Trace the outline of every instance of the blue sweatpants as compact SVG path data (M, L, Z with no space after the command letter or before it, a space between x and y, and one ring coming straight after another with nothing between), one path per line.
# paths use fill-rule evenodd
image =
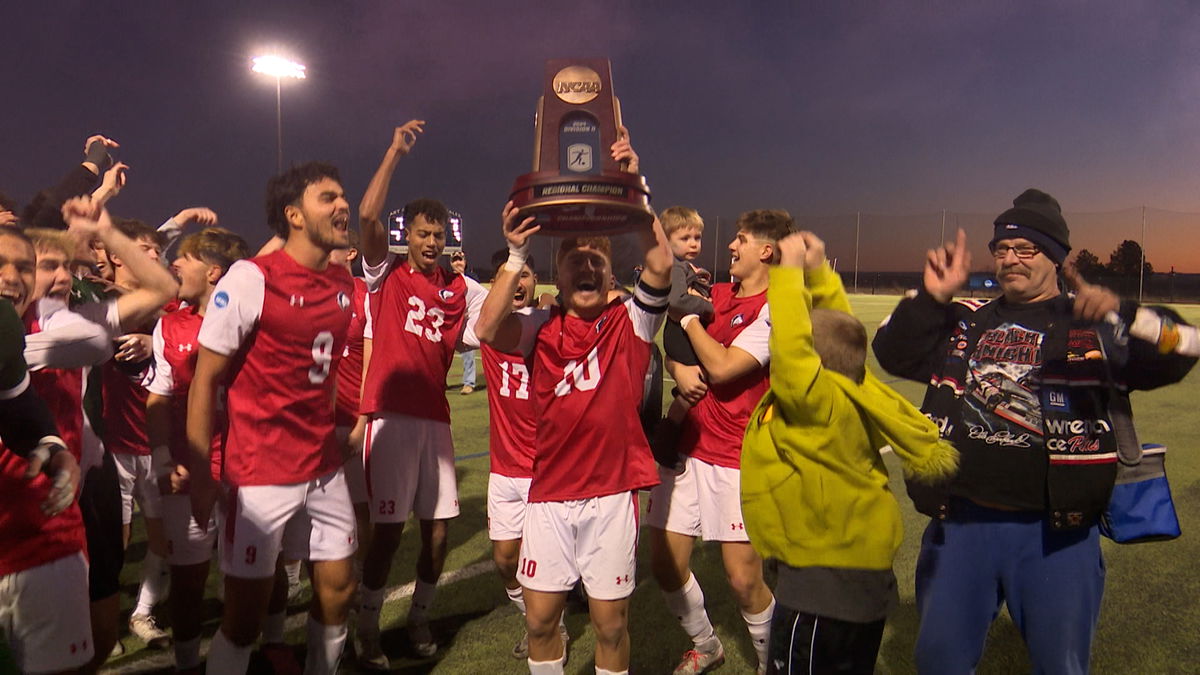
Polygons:
M1096 525L1084 530L1054 531L1040 514L1014 513L990 509L955 499L952 519L931 521L924 534L916 574L916 596L920 621L915 657L920 675L952 674L961 675L973 672L982 654L986 635L1003 602L1028 647L1034 673L1079 674L1088 673L1091 642L1097 625L1102 597L1105 571Z

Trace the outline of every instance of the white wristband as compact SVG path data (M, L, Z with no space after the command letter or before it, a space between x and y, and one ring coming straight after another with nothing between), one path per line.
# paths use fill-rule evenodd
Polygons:
M691 322L700 319L699 315L695 314L688 314L680 319L680 326L686 331L688 327Z
M522 270L526 262L528 255L528 245L518 248L510 244L509 247L509 256L504 265L505 269L511 272L518 273Z

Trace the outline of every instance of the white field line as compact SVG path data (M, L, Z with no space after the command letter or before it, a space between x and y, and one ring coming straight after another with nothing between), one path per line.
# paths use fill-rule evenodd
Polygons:
M100 669L101 675L146 673L174 667L174 653L172 649L162 651L147 649L142 652L151 655L117 667ZM437 585L441 587L488 573L494 573L495 565L493 561L483 561L443 574ZM416 582L411 582L394 588L386 596L385 603L390 603L412 596ZM309 614L305 613L289 616L285 625L285 630L290 633L306 626ZM202 658L207 655L211 640L206 638L202 640L201 651Z

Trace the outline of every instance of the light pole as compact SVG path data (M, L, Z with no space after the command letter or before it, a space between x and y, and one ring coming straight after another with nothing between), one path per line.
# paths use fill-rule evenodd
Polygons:
M283 160L282 145L281 81L285 77L300 79L306 79L306 66L276 55L265 55L252 58L252 71L275 77L276 85L277 113L277 172L282 174L282 164Z

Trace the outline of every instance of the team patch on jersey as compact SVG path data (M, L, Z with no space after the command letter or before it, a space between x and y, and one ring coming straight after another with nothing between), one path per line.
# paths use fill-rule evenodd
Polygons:
M454 296L454 292L448 289L441 289L437 292L442 301L448 301Z
M229 302L229 297L226 291L221 291L216 293L213 299L213 304L218 308L225 308Z
M730 327L736 327L741 325L745 322L745 318L744 314L740 313L731 318L730 323Z
M343 292L338 292L336 299L337 299L337 303L340 309L345 310L349 307L350 301L349 297Z

